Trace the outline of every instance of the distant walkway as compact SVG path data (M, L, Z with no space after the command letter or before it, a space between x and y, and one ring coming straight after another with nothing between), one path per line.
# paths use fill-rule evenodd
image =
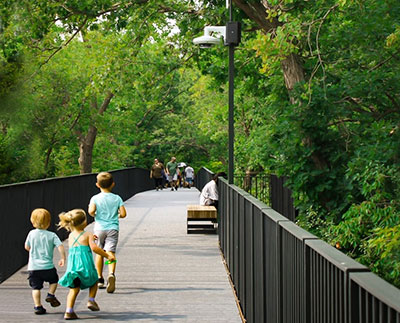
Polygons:
M117 287L114 294L108 294L103 290L99 290L96 299L101 309L101 312L92 312L86 308L87 290L81 292L78 297L75 309L82 322L95 322L99 321L114 322L241 322L233 293L222 260L219 248L217 235L186 234L186 204L198 204L199 191L193 188L175 191L165 190L157 192L153 191L137 194L126 202L128 217L121 220L121 228L119 248L117 254ZM0 285L0 322L64 322L63 317L68 289L59 286L56 294L62 303L60 307L54 309L44 302L48 315L34 315L31 291L27 279L26 266ZM64 269L59 269L59 275L63 274ZM42 300L45 293L47 289L42 290Z

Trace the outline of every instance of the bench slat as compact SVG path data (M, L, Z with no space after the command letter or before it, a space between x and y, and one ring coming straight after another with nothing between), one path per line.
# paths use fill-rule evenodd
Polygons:
M209 224L210 222L215 223L217 222L217 209L213 206L189 205L187 205L187 233L217 233L217 231L213 224ZM192 223L198 221L208 221L208 223L194 223Z
M217 218L217 211L215 207L213 206L190 205L189 205L187 207L187 218L189 219L202 218L209 218L214 219L212 218Z

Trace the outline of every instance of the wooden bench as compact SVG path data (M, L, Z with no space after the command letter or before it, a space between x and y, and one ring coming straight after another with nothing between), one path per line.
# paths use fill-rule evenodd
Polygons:
M187 233L217 233L217 230L214 224L217 223L217 209L213 206L189 205L187 207Z

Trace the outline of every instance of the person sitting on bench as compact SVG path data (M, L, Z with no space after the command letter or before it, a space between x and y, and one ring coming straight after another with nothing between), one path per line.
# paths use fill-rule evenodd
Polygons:
M227 175L223 172L221 172L214 175L212 180L209 182L204 186L200 195L200 205L207 206L214 206L217 210L218 208L218 186L217 188L218 177L221 176L223 177Z

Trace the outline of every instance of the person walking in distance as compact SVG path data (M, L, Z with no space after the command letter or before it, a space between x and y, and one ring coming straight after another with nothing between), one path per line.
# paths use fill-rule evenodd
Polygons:
M176 159L175 157L172 157L170 161L167 163L166 168L166 172L168 176L168 180L170 184L172 192L175 188L176 191L178 189L177 184L178 176L178 172L177 168L178 168L177 164Z
M96 186L100 189L100 193L92 197L89 204L89 214L95 218L94 234L97 241L97 245L107 253L115 258L115 256L119 235L119 218L125 218L127 213L122 200L120 196L117 195L111 192L115 185L112 175L107 172L100 172L97 176ZM115 290L116 276L115 278L116 260L108 264L108 273L106 289L108 293L113 293ZM103 276L104 256L100 255L96 255L95 261L99 282L98 284L99 288L105 288L105 282Z
M163 180L163 176L164 166L157 158L154 160L154 164L152 166L150 173L150 178L153 178L155 183L156 190L163 189L163 183L162 185Z
M194 169L189 165L185 168L184 173L185 171L185 179L187 183L187 185L189 189L193 186L194 174Z

